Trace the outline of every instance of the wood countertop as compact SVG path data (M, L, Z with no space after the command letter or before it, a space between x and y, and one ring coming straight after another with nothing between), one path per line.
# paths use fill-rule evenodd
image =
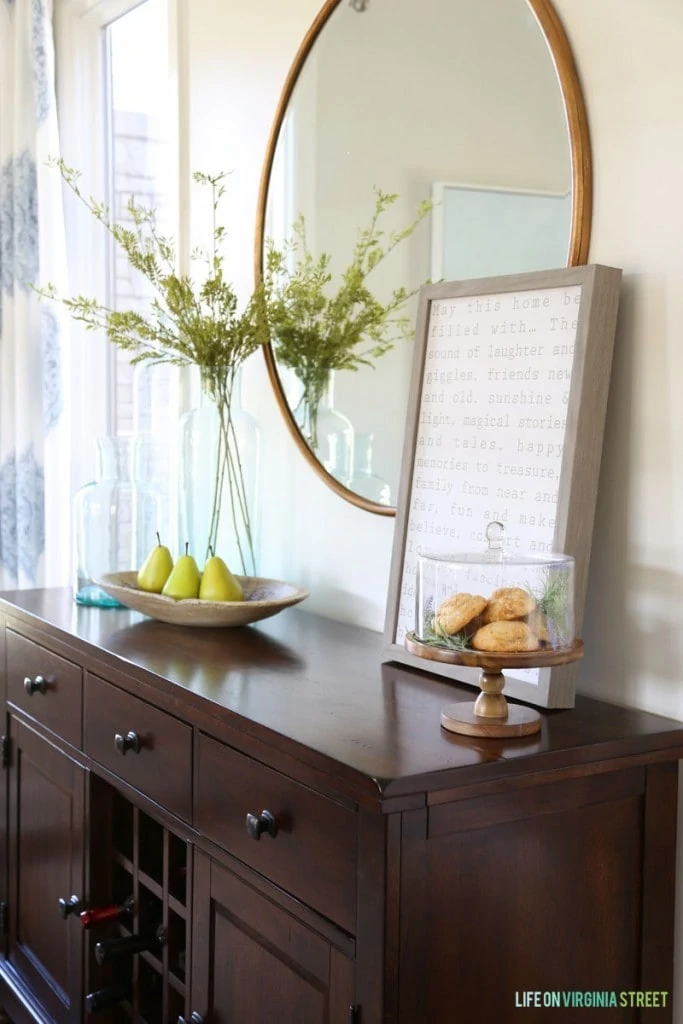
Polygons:
M381 663L382 635L292 608L255 626L236 629L183 628L160 623L128 610L77 607L68 588L6 592L0 595L0 615L13 627L40 644L41 634L66 656L70 654L91 673L105 672L113 681L219 736L241 735L277 747L286 757L307 761L332 776L341 789L363 802L380 802L388 809L441 801L450 792L470 785L551 770L587 773L591 763L618 758L670 760L683 756L683 723L578 695L574 710L542 711L542 732L521 740L484 740L455 735L441 729L439 715L444 704L473 699L474 689L401 666Z

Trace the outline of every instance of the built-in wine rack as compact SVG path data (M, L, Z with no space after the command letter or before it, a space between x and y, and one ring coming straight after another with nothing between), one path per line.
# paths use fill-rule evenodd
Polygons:
M91 823L89 870L90 903L123 905L132 896L135 909L116 921L94 926L87 931L88 991L93 992L114 985L125 985L131 994L115 1007L93 1016L91 1020L111 1024L175 1024L178 1017L186 1012L186 965L189 961L189 919L188 880L191 876L191 847L153 817L142 811L106 783L93 777L91 783L98 819ZM163 941L158 948L128 956L115 963L98 965L95 953L97 943L116 937L156 932L161 926Z

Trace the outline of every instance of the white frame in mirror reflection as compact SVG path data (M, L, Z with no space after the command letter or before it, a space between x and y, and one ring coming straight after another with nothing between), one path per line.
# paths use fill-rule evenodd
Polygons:
M478 184L437 181L431 186L431 198L434 205L431 214L431 281L462 280L565 267L569 255L572 197L571 191L563 192L502 187ZM476 238L469 237L472 226L477 228ZM462 203L463 199L469 200L471 209ZM490 229L482 230L482 225L490 225Z

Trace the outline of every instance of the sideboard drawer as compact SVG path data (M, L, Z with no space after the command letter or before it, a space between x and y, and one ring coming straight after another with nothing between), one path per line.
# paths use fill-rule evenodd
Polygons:
M6 633L8 700L27 714L74 746L80 747L82 722L82 673L81 668L7 628Z
M230 853L351 933L355 934L357 853L357 813L201 733L198 738L195 780L195 827ZM277 828L273 837L265 829L257 841L249 834L246 817L253 814L252 831L264 810L271 814Z
M128 783L182 819L191 822L192 780L192 729L181 721L95 676L87 675L85 689L84 749L86 753Z

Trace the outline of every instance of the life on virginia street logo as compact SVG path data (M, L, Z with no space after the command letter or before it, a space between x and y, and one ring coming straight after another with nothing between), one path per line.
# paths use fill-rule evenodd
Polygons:
M611 991L548 990L539 991L516 991L514 997L514 1006L521 1008L591 1008L666 1008L668 1004L669 992L644 990Z

